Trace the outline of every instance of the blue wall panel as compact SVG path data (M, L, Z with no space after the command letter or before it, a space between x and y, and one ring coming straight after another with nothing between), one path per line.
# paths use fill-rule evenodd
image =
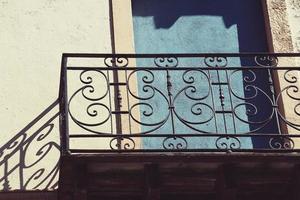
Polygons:
M267 50L262 9L259 0L145 0L132 0L135 45L136 53L193 53L244 52L263 52ZM195 126L196 130L204 130L208 132L247 132L251 130L251 125L243 123L233 125L232 116L226 116L225 123L223 116L216 115L214 120ZM191 122L205 122L211 114L211 110L200 106L203 112L200 116L192 114L191 108L195 102L191 102L185 95L179 95L175 103L177 114ZM165 100L158 95L150 100L154 111L152 116L146 116L142 114L145 111L150 108L142 107L141 108L141 121L154 124L163 119L168 115L167 103L165 110L161 108ZM198 73L194 77L199 88L197 92L190 92L190 95L196 98L205 96L209 91L207 78L204 74ZM199 139L188 139L189 147L194 148L215 148L215 138L205 138ZM243 80L244 73L237 73L232 77L233 89L243 97L248 95L244 93ZM176 95L185 83L181 72L174 72L171 75L173 83L173 91ZM162 73L155 73L156 78L151 85L161 89L166 83L166 74ZM161 147L162 140L154 139L143 139L143 145L148 148L156 148ZM175 119L176 133L192 133L191 129L184 125L177 119ZM240 99L231 99L226 91L229 89L224 87L225 105L225 109L230 109L231 101L236 105L240 103ZM143 89L145 85L142 79L147 73L140 72L138 75L139 85L139 95L147 95ZM235 66L246 66L252 64L241 59L230 59L230 65ZM210 105L215 104L215 109L220 109L218 99L207 98L198 102ZM154 133L170 133L172 128L170 120ZM251 148L254 146L260 146L261 141L254 141L246 138L243 142L245 148ZM199 60L181 60L180 66L199 66ZM137 66L153 66L153 62L142 60L137 60ZM265 85L268 79L266 74L261 74L258 78L261 85ZM246 113L246 107L241 107L237 112L242 118L247 119ZM212 88L210 95L218 96L219 88ZM276 128L269 127L269 131L275 132ZM146 132L149 128L145 126L141 128ZM226 75L221 73L221 79L225 79ZM212 71L211 76L216 79L216 75ZM167 93L166 89L162 89L163 93Z

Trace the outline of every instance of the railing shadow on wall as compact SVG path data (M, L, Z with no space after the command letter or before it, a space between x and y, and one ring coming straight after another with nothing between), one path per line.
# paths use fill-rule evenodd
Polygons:
M57 189L58 183L59 164L60 156L60 146L58 141L59 135L59 108L58 110L59 99L57 99L9 141L0 148L0 190L4 191L17 190L52 190Z

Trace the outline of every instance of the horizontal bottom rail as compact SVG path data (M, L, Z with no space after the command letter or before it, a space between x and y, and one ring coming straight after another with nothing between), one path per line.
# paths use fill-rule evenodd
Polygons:
M201 134L197 133L193 134L178 134L176 133L175 135L169 134L121 134L73 134L69 135L70 138L74 138L95 137L109 137L107 138L116 137L130 137L134 138L145 137L279 137L296 138L300 138L300 134L281 134L267 133L263 133L257 134L259 133L245 134L215 134L205 133Z
M154 149L144 149L128 150L124 149L120 150L110 150L90 149L71 149L70 148L69 153L84 153L82 154L89 153L118 153L147 153L145 152L154 153L223 153L268 153L266 154L273 153L278 153L283 155L287 153L297 153L300 157L300 149L296 149L291 150L281 149L273 150L275 149L241 149L237 150L223 149L194 149L178 150L174 150Z

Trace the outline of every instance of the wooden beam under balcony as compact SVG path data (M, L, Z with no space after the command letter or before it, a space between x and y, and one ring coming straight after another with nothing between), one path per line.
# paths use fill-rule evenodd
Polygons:
M297 199L299 194L297 187L299 184L299 175L300 155L292 153L290 154L238 153L110 153L106 154L83 154L71 155L63 157L63 163L60 176L60 200L66 200L68 194L78 199L94 200L98 199L123 200L138 200L142 199L151 200L166 200L170 199L175 200L197 200L201 199L210 200L249 200L247 199L263 200L267 199L278 200L283 198L288 199Z

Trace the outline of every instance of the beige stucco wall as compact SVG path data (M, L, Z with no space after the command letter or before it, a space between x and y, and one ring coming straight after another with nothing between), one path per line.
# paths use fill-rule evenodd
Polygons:
M267 37L269 41L268 42L270 51L276 52L277 53L292 52L293 48L291 40L291 33L288 21L287 13L287 9L285 0L262 0L265 12L264 11L266 23L266 30L268 37Z
M1 71L0 76L1 89L0 96L0 120L1 128L0 132L1 136L0 143L0 148L47 107L57 99L58 95L61 56L63 52L92 52L111 53L111 48L109 18L108 0L0 0L0 67ZM32 170L37 170L44 167L49 168L58 161L58 150L53 148L48 157L44 159L42 166L36 167ZM11 189L19 189L19 176L17 172L9 177ZM58 128L56 126L49 141L59 142ZM36 151L41 146L34 144L28 150L35 155ZM8 165L9 170L20 159L17 155ZM25 177L30 178L32 172L28 168ZM3 176L4 166L0 166L0 177ZM28 135L33 134L35 131L28 130ZM4 153L9 154L8 149ZM28 189L32 189L30 185L28 185ZM54 124L57 125L57 119ZM31 158L25 157L30 160Z
M300 52L300 0L287 0L287 7L289 23L291 29L291 33L293 42L294 50L296 52Z
M17 132L22 128L46 107L52 103L58 96L58 90L61 56L62 52L111 52L108 10L108 0L21 0L0 0L0 46L1 88L0 101L1 143L6 141L11 138L12 134Z

